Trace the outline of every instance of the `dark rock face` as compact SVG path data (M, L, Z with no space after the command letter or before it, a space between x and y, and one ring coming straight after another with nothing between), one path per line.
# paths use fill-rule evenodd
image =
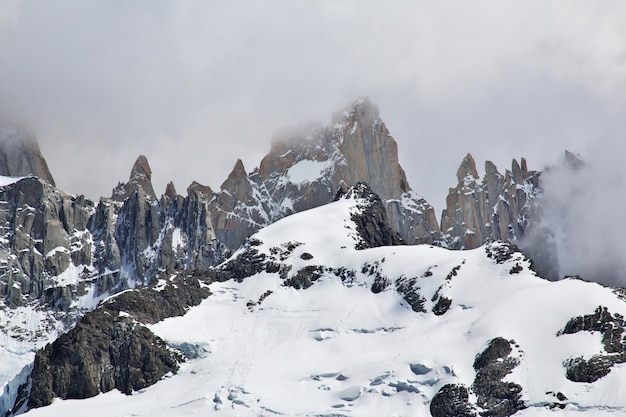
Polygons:
M477 406L484 411L479 412L482 416L505 417L512 415L527 407L521 399L522 386L514 383L501 381L507 375L519 364L519 360L510 356L513 350L510 342L505 339L499 337L492 340L484 351L477 356L473 365L477 373L472 387L477 396Z
M477 373L471 391L476 395L477 399L475 406L469 402L469 396L467 388L461 385L450 384L443 386L431 401L430 409L432 417L445 416L481 416L508 417L526 408L521 396L522 387L514 383L501 381L520 363L518 359L511 356L513 352L512 343L501 337L497 337L491 340L485 350L476 356L473 366Z
M430 404L430 412L433 417L449 417L453 416L458 417L474 417L477 415L474 408L469 402L469 394L467 388L461 385L447 384L442 387L433 398Z
M449 309L452 303L452 300L446 297L442 296L440 296L437 300L436 304L434 305L432 310L435 315L442 315L446 313Z
M559 335L568 334L574 334L582 331L595 332L601 332L603 345L607 353L621 353L624 349L624 345L623 338L625 322L623 317L618 314L612 315L605 306L598 306L593 314L584 316L580 316L570 319L562 331L559 332Z
M568 359L563 365L566 369L566 378L574 382L592 383L609 374L612 368L617 362L615 357L610 357L602 355L595 355L588 359L585 359L581 357ZM619 362L624 362L623 358L619 358Z
M100 308L114 316L121 312L129 314L136 320L145 324L154 324L169 317L182 316L188 311L190 307L195 306L210 295L209 289L201 285L197 277L190 275L181 275L154 283L145 289L125 292L114 297L103 303Z
M509 341L500 337L490 340L488 347L481 353L477 356L475 360L473 365L476 370L481 369L495 362L499 359L503 359L507 357L512 351Z
M409 279L409 278L402 277L396 281L396 289L398 293L402 295L404 299L411 307L414 312L426 312L426 309L424 308L425 298L419 294L419 288L416 284L418 279L414 277Z
M36 140L24 132L12 127L4 126L0 126L0 175L14 177L35 176L54 186L55 182L48 168L47 163L41 152Z
M359 182L340 198L348 199L365 200L363 203L359 203L356 210L351 213L351 219L356 225L359 236L359 240L354 247L359 250L364 249L385 246L402 245L405 241L389 225L383 204L379 197L371 190L367 184Z
M574 334L583 331L602 333L602 343L606 353L595 355L588 359L580 357L571 358L564 363L567 379L576 382L594 382L610 373L612 367L617 364L626 363L626 344L624 340L624 331L626 323L620 314L611 314L606 307L599 306L592 315L573 317L557 335Z
M309 265L299 270L294 276L290 278L285 281L285 285L290 286L296 289L306 289L313 285L313 283L323 276L325 269L323 266L313 265Z
M211 293L199 283L198 278L188 275L165 279L158 283L159 289L154 286L126 292L108 301L95 310L86 314L73 329L37 353L30 377L31 387L28 403L28 409L49 405L53 398L86 398L115 389L127 394L154 384L169 372L175 373L182 357L168 349L164 341L157 337L141 323L155 323L165 318L184 314L192 306L197 305Z
M153 334L145 327L134 322L132 318L124 316L114 316L102 310L97 310L84 316L74 329L40 351L36 356L31 377L32 385L28 407L33 408L49 405L54 397L67 398L87 398L116 388L127 394L155 383L169 372L176 372L178 368L178 357L168 350L164 342Z

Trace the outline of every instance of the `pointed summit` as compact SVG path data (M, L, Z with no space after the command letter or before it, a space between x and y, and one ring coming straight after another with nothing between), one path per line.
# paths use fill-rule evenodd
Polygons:
M55 186L55 182L48 168L46 161L41 152L36 139L28 134L13 127L4 126L0 126L0 175L4 176L19 177L33 175Z
M154 200L156 200L156 196L151 181L151 176L152 172L147 159L144 155L140 155L135 162L131 171L128 183L119 183L114 189L111 198L116 201L123 201L135 191L141 188L146 194L148 196Z
M563 155L563 159L565 166L575 171L583 167L585 164L584 160L578 154L565 150Z
M459 183L463 183L466 177L470 177L474 179L478 179L479 177L476 167L475 161L472 155L469 152L464 158L461 163L457 171L457 179Z
M231 173L221 186L222 191L226 191L238 201L247 201L251 198L252 190L245 168L241 159L238 159Z
M177 194L176 189L172 181L171 181L166 185L166 189L165 194L168 198L172 199L175 198Z
M336 113L332 134L346 163L339 167L342 177L349 186L362 181L366 183L384 200L399 198L403 193L411 190L406 179L405 173L399 164L397 144L379 115L378 107L370 102L368 98L359 98L344 112L340 120Z

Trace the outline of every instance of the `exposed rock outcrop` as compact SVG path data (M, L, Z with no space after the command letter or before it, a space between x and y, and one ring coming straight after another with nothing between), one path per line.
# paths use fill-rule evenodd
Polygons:
M477 406L484 411L479 412L481 416L508 417L527 407L521 399L522 386L511 382L503 381L504 377L510 373L520 363L513 348L515 343L500 337L491 340L486 349L477 356L473 365L477 375L472 386L477 398Z
M114 189L111 197L114 201L123 202L134 192L140 189L144 191L146 195L154 201L156 200L156 195L153 189L151 180L152 172L146 157L144 155L140 155L136 160L131 170L129 181L126 183L119 183Z
M468 154L463 160L457 172L458 186L450 189L446 201L446 209L442 210L441 229L448 247L455 249L470 249L478 247L490 240L517 241L523 237L532 219L537 218L535 200L539 191L539 173L527 169L526 161L522 158L521 163L513 160L511 170L505 171L504 175L500 174L494 164L488 160L485 164L485 176L480 180L472 155Z
M0 296L4 296L8 306L18 306L27 303L27 297L43 300L41 302L63 310L68 310L71 297L62 302L56 297L61 294L76 297L85 289L78 286L53 289L54 285L54 278L66 271L70 264L85 268L91 264L92 249L88 236L76 231L86 231L90 219L94 211L93 203L81 196L75 197L59 191L47 182L35 177L28 177L8 186L0 188Z
M619 314L611 314L606 307L599 306L593 314L571 318L558 335L575 334L582 331L601 333L604 352L592 356L586 359L582 357L571 358L564 363L567 379L576 382L592 383L609 374L614 365L626 362L626 347L623 336L626 325L624 318Z
M30 385L27 407L31 409L50 404L54 398L86 398L115 389L127 394L154 384L167 374L176 372L182 357L166 346L165 342L153 334L143 323L154 323L166 318L183 314L192 306L197 305L211 293L200 284L197 278L190 276L174 276L162 280L155 286L123 293L83 317L74 328L37 353L29 379Z
M323 205L333 201L337 190L349 188L359 182L367 183L383 202L392 228L409 244L432 243L442 239L432 206L411 191L404 172L398 162L397 145L379 116L377 107L365 99L359 99L343 112L335 114L331 124L327 126L316 124L297 130L290 131L274 141L270 153L263 158L258 169L246 174L242 162L238 161L228 179L222 184L221 191L212 196L212 218L218 240L231 249L239 247L247 237L257 230L287 215Z
M342 198L359 200L364 202L358 204L351 214L351 220L356 224L359 240L355 247L358 249L364 249L385 246L403 245L404 242L398 233L393 230L389 225L384 206L379 196L375 194L368 185L362 182L358 182L355 186L351 187L348 191Z
M469 392L465 386L453 384L447 384L442 387L433 398L430 404L430 412L432 417L448 417L452 416L459 417L473 417L477 416L474 406L469 403Z
M46 161L41 152L37 141L30 135L13 127L7 126L0 126L0 176L21 177L32 175L40 178L53 186L56 184L50 172Z

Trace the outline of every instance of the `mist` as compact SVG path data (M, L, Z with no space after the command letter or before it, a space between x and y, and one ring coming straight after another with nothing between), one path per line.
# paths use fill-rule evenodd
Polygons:
M624 164L626 153L626 144L621 133L608 132L605 136L590 144L582 155L564 157L556 164L544 170L542 174L542 183L543 193L540 200L542 211L540 232L541 238L532 235L529 239L541 244L533 252L554 253L558 278L577 275L584 279L595 281L612 286L626 287L626 222L624 222L624 209L626 202L626 170Z
M464 4L449 1L419 2L400 0L384 3L366 0L323 1L304 3L278 0L256 3L236 0L225 2L191 0L180 2L157 0L132 2L91 0L75 1L2 0L0 8L0 119L24 127L36 136L58 185L66 191L95 199L109 195L115 183L126 180L136 156L145 153L152 167L154 187L159 194L172 179L180 193L194 180L217 189L240 157L251 171L268 151L274 132L286 126L314 121L328 123L333 112L342 109L358 96L368 96L376 105L399 147L400 159L412 188L441 211L448 187L455 185L455 169L468 151L479 161L489 159L501 167L508 166L512 158L526 157L531 168L538 169L556 158L565 148L582 153L588 141L600 137L613 115L626 114L626 72L623 67L626 48L626 5L621 1L589 2L527 1L511 5L496 1L480 1Z

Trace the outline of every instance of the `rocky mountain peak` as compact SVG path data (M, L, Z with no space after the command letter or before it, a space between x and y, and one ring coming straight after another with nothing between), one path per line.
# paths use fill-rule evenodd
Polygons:
M472 154L467 153L457 172L458 185L450 189L446 201L446 209L443 210L441 218L441 230L449 247L455 249L468 249L475 248L491 240L517 241L524 236L531 219L535 217L533 201L539 189L539 177L537 172L528 171L526 162L522 157L521 162L512 160L511 170L501 174L491 161L485 161L485 176L480 180Z
M111 198L116 201L123 201L135 191L141 188L154 202L157 199L151 181L151 176L152 172L147 159L144 155L140 155L136 160L131 170L131 171L128 183L119 183L114 189Z
M579 169L583 167L585 163L584 162L580 157L580 156L574 153L567 150L565 150L563 155L564 161L566 166L574 170L575 170Z
M383 200L395 198L405 192L411 191L404 171L399 164L397 144L380 118L378 108L366 98L356 99L350 107L341 114L341 119L336 113L333 135L338 144L342 155L347 163L340 167L340 171L347 184L355 184L360 181L366 182Z
M31 175L36 176L54 186L55 182L48 168L47 163L41 152L36 139L25 132L13 127L7 126L0 126L0 176L21 177Z
M187 190L187 194L190 195L193 193L200 193L209 196L213 195L213 190L208 186L203 185L195 181L194 181L188 186Z
M238 159L233 169L226 180L221 186L221 190L226 192L239 201L247 201L250 199L252 192L252 187L248 178L243 162L239 159Z
M457 179L460 184L464 182L466 178L470 178L475 180L479 178L479 176L476 167L475 161L472 155L469 152L464 158L461 163L457 171Z
M175 198L177 194L176 189L173 183L173 182L170 181L166 186L166 188L165 195L169 198L171 199Z

